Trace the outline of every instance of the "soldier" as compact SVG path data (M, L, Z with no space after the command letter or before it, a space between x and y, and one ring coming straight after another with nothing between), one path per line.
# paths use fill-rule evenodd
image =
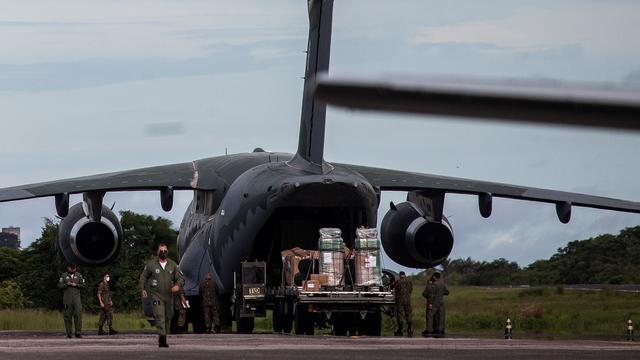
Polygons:
M181 272L177 264L172 260L168 258L168 248L166 244L162 243L158 245L157 254L157 258L147 263L140 277L139 286L142 298L145 299L150 295L152 301L152 305L155 323L159 337L159 347L168 347L167 340L167 332L170 328L174 307L174 294L178 293L184 284L184 280ZM150 280L148 295L144 285Z
M421 334L426 337L430 337L434 334L433 327L433 306L435 291L433 276L429 278L422 295L426 300L426 309L425 314L426 322L426 329Z
M432 275L433 287L433 295L430 308L432 323L431 327L427 326L428 330L432 331L432 336L437 338L444 336L445 309L444 304L444 296L449 295L449 291L444 283L441 279L441 274L437 272Z
M76 264L70 263L67 267L67 272L62 274L58 282L57 287L64 290L63 295L63 302L64 308L63 312L64 322L67 338L72 338L72 326L71 322L73 317L75 328L75 338L81 338L82 318L82 309L80 289L84 287L85 281L81 274L76 271Z
M212 275L209 271L200 285L200 291L202 298L202 306L204 314L204 320L207 333L220 332L220 328L218 308L217 297L217 287L212 278Z
M412 309L411 304L412 284L410 280L406 278L405 272L401 271L399 275L399 279L394 286L395 290L396 311L398 328L394 336L403 336L403 318L407 323L407 334L409 337L413 337L412 326Z
M112 326L113 316L112 309L113 303L110 294L109 284L110 278L109 274L105 273L103 276L103 281L99 284L97 294L98 300L100 305L100 309L99 326L98 335L106 335L107 333L103 330L103 326L106 320L109 328L108 335L114 335L118 332L114 330Z
M185 325L186 327L186 311L188 307L186 299L184 295L183 289L181 287L180 292L174 295L174 309L178 314L177 318L175 322L175 329L173 326L170 333L181 334L186 331Z

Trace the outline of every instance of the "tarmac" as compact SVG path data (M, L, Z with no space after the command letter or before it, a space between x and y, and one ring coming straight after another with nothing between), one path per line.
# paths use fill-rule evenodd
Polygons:
M53 333L24 333L0 332L0 359L40 360L45 359L159 359L257 359L261 360L276 359L303 359L307 360L324 359L370 360L395 358L406 359L535 359L543 358L564 359L630 359L640 357L640 342L583 340L517 340L466 338L456 338L356 337L306 336L260 334L249 335L231 334L205 334L171 335L168 340L170 348L157 348L157 336L150 334L121 334L113 336L88 335L80 339L68 339L61 334Z

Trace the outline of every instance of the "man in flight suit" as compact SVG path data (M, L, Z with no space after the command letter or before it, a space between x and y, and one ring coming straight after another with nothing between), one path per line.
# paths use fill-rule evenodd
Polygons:
M81 338L82 318L82 306L80 289L85 286L85 281L81 274L76 271L76 265L71 263L67 267L67 272L62 274L58 282L57 287L64 290L63 295L63 302L64 308L63 312L64 322L67 338L72 338L72 326L71 322L73 317L75 328L75 338Z
M220 328L217 298L217 287L210 272L208 272L205 278L200 285L200 291L202 298L202 306L203 308L205 325L207 334L212 332L212 330L219 333Z
M139 286L143 300L150 296L151 298L155 323L159 337L159 347L168 347L167 340L167 332L170 328L174 307L174 294L177 294L184 285L184 280L181 272L177 264L172 260L168 258L168 248L166 244L162 243L158 245L157 254L157 258L147 263L140 277ZM145 289L145 285L149 280L149 294Z
M395 291L396 311L398 328L394 335L399 336L403 336L403 320L407 321L407 336L411 337L413 336L412 325L412 309L411 305L412 283L406 276L404 271L400 271L399 278L394 287Z

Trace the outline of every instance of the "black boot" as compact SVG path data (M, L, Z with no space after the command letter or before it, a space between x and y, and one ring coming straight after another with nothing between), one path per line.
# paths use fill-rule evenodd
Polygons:
M166 335L160 335L159 338L159 347L163 347L168 348L167 340Z
M99 326L98 335L106 335L105 331L103 330L103 326Z
M109 335L115 335L119 333L115 330L114 330L112 326L109 326L108 336Z

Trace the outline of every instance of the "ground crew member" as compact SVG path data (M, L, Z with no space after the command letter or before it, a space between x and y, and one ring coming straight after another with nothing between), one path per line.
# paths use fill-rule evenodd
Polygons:
M441 274L437 272L432 275L433 287L433 295L427 300L431 299L430 305L428 310L427 319L428 320L427 327L427 331L434 337L440 337L444 336L445 309L444 306L444 296L449 295L449 291L444 283L441 279Z
M100 306L100 315L98 324L99 328L98 331L98 335L106 335L107 333L103 330L103 326L106 321L109 328L108 335L114 335L118 332L114 330L112 326L113 316L112 309L113 303L110 294L109 283L110 279L110 275L106 272L103 276L103 281L99 283L97 294L98 299Z
M220 327L217 297L217 284L212 280L212 275L209 271L200 285L200 293L202 297L202 306L204 314L204 319L206 331L208 333L216 332L216 333L220 332Z
M177 319L175 323L175 328L171 328L171 333L181 334L186 332L186 315L187 303L182 287L179 293L174 295L174 304L175 308L174 308L177 313Z
M159 337L159 347L168 347L167 340L167 332L170 328L174 305L174 294L178 293L184 284L184 280L181 272L177 264L172 260L168 258L168 248L166 244L162 243L158 245L157 254L157 258L147 263L140 277L139 286L142 298L145 299L150 295L152 301L152 305L155 323ZM149 281L149 293L148 295L144 285Z
M409 337L413 337L412 326L412 309L411 305L412 283L406 276L404 271L400 271L399 278L394 287L395 293L397 324L398 328L394 336L403 336L403 319L407 324L407 334Z
M64 290L63 295L63 315L66 334L68 339L72 337L72 326L71 322L73 317L75 328L75 338L81 338L82 318L82 309L80 289L84 287L85 281L81 274L76 271L76 265L71 263L67 266L67 272L62 274L58 282L57 287Z
M426 305L425 318L426 329L421 334L426 337L430 337L434 334L433 325L433 305L435 293L435 288L434 284L433 277L430 277L423 291L422 295L426 300Z

